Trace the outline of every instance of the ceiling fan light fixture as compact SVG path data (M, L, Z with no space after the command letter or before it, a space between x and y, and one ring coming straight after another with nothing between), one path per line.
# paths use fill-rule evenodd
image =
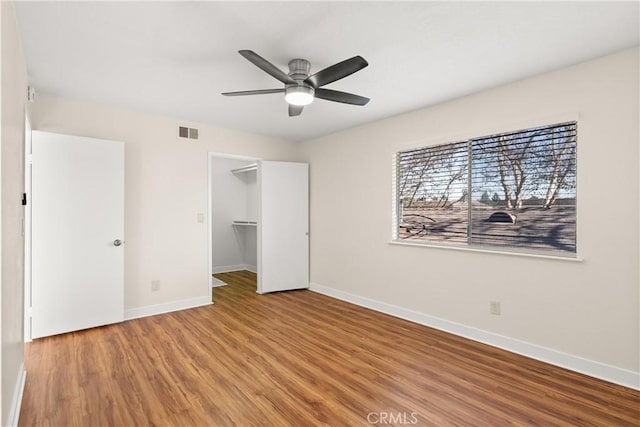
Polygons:
M293 85L286 88L285 95L285 99L287 103L292 105L299 106L304 106L308 105L312 103L314 98L314 90L312 87L305 85Z

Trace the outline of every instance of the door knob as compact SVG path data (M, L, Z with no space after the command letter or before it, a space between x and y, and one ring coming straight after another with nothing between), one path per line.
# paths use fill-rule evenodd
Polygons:
M114 240L113 244L115 245L113 246L118 246L122 245L123 242L121 240L117 239L115 240Z

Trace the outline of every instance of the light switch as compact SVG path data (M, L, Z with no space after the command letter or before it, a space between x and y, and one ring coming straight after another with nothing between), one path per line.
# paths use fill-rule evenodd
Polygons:
M198 213L197 216L197 222L199 223L203 223L204 221L204 214L202 213Z

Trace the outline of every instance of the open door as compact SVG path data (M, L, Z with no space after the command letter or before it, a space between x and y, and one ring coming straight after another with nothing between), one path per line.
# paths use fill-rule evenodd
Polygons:
M124 317L124 199L124 144L120 142L34 131L32 137L32 337L36 338L104 325L122 321Z
M305 289L309 287L308 182L308 164L300 163L261 161L258 165L258 193L260 198L259 205L258 232L258 293L262 293L298 289Z

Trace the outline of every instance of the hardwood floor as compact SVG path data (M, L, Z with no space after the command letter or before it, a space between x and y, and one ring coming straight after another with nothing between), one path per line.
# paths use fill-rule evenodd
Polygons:
M27 378L20 418L20 426L151 426L311 426L424 425L433 426L566 425L577 426L590 425L613 426L640 425L640 392L624 388L307 291L295 291L263 295L255 294L255 274L244 272L215 275L229 285L213 289L215 305L128 321L120 324L36 340L26 347Z

